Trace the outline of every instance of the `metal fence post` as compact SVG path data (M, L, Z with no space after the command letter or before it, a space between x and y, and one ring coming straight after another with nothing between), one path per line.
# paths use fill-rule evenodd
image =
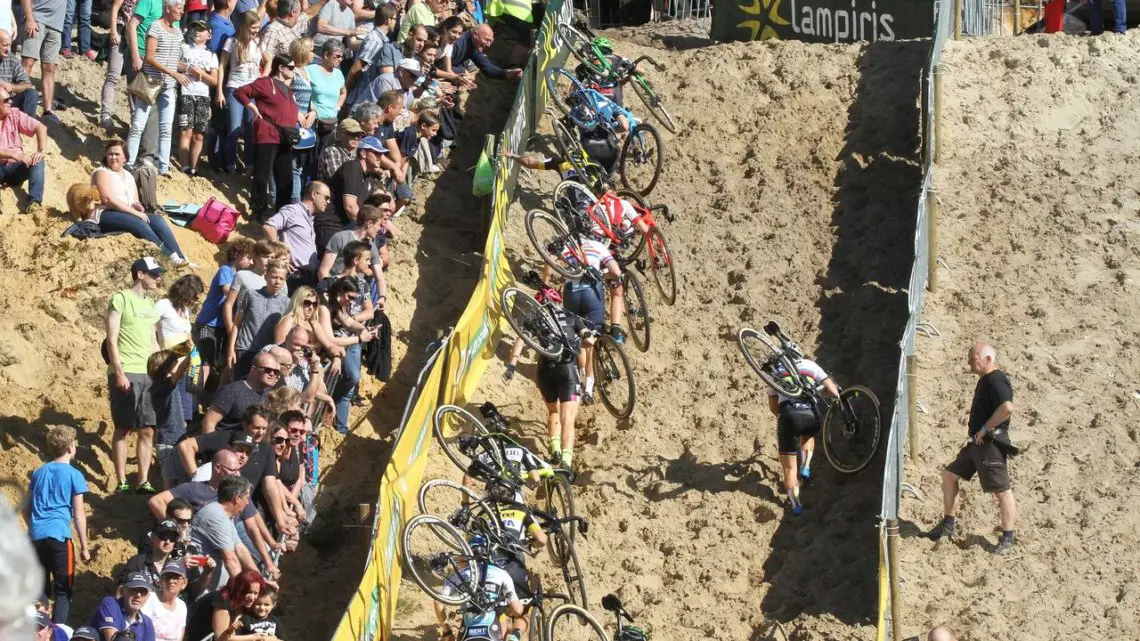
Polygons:
M927 202L927 224L928 248L927 252L928 268L927 290L932 293L937 292L938 254L938 225L940 205L936 191L932 190L928 193Z
M917 374L916 370L917 358L914 354L906 355L907 404L908 420L908 433L909 453L912 463L917 460L918 448L917 403L917 393L916 384Z
M890 589L891 613L891 629L893 641L901 641L902 635L901 608L901 596L899 572L898 550L899 530L897 520L892 519L887 522L887 527L888 569Z
M964 0L953 0L954 12L954 40L960 40L962 33L963 1Z
M1013 36L1015 36L1019 34L1021 30L1021 0L1014 0Z

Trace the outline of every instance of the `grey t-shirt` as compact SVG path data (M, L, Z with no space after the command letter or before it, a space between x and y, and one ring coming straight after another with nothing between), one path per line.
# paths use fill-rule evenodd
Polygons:
M344 271L344 262L341 254L344 248L351 242L359 240L355 235L353 230L344 230L333 235L326 246L325 251L334 253L336 259L330 271L331 276L338 275ZM371 265L381 265L381 259L378 248L387 245L387 236L381 233L371 245ZM366 239L361 242L368 242Z
M394 72L380 74L369 84L368 91L362 99L371 102L378 102L381 95L391 90L398 90L405 94L405 107L408 107L408 97L411 92L404 92L396 75Z
M276 295L270 295L265 287L257 290L243 290L234 306L234 318L240 313L244 314L235 343L235 349L239 354L249 350L258 350L273 342L276 325L282 314L287 311L290 301L286 289L282 288Z
M229 577L223 558L223 551L235 550L239 541L233 518L226 514L221 504L216 501L205 506L195 514L191 523L191 540L200 546L202 552L215 560L217 566L207 586L207 591L213 591L228 583Z
M64 25L65 17L67 6L67 0L33 0L32 5L33 15L36 21L56 31L62 32ZM19 8L20 2L13 2L13 8L16 13L18 21L23 14Z
M230 286L232 291L239 294L245 289L256 290L265 287L266 283L264 277L251 270L241 270L236 273Z
M191 506L192 510L196 512L208 505L217 501L217 491L208 482L187 482L178 485L170 489L171 495L175 498L187 501ZM239 517L243 520L255 517L256 509L250 501Z
M351 6L347 6L342 10L336 0L329 0L322 8L319 13L318 19L323 19L327 21L329 26L340 29L350 30L356 28L356 20ZM329 40L341 40L344 36L325 34L317 32L313 35L314 47L318 48L325 42Z

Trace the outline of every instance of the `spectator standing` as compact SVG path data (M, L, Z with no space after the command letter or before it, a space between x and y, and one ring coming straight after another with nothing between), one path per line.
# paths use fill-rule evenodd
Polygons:
M384 254L386 250L387 237L384 233L385 227L392 214L392 204L387 202L377 206L365 205L357 219L356 228L340 232L332 237L326 246L317 274L321 280L342 273L345 267L342 252L347 245L354 241L365 241L371 245L371 263L372 275L377 284L378 296L378 305L383 309L386 305L387 284L384 269Z
M124 60L128 85L136 78L138 74L143 72L146 58L147 37L154 22L161 18L164 12L164 0L134 0L137 2L124 33L126 37ZM140 157L158 153L158 135L160 110L152 110L144 129L140 146ZM128 107L133 115L138 101L128 92ZM129 54L129 65L127 61L127 54Z
M28 183L28 203L25 208L25 213L36 215L41 211L45 184L47 133L46 127L32 117L13 107L11 94L6 90L0 89L0 184L16 187ZM33 153L24 153L22 137L29 137L36 136L37 151Z
M263 66L269 66L272 62L273 58L278 55L288 55L288 49L291 41L308 36L309 15L302 11L299 0L279 0L276 7L277 18L271 21L264 29L261 36L262 46ZM321 8L319 4L315 4L314 13Z
M240 620L253 615L253 609L261 591L268 586L260 574L251 570L234 575L222 590L196 603L188 622L187 639L201 639L210 634L220 641L234 635L240 627ZM262 641L272 641L266 638Z
M344 49L338 40L332 39L321 44L319 50L320 57L318 62L307 66L307 72L312 88L310 109L316 113L317 124L315 130L318 137L324 137L336 129L337 115L346 100L345 78L340 68L344 55Z
M302 286L295 290L290 299L290 306L278 322L275 330L274 339L275 344L285 344L289 339L289 335L294 328L305 329L309 334L312 341L306 341L303 345L310 345L314 341L320 341L321 337L317 336L316 309L319 304L319 297L314 287Z
M462 68L468 60L474 63L478 69L491 78L500 78L517 79L521 77L523 69L514 69L507 71L494 64L484 53L494 43L494 33L490 26L484 24L480 24L458 38L453 44L450 62L452 69Z
M356 27L356 18L353 8L353 0L328 0L318 13L316 30L313 38L315 46L320 47L327 42L341 42L348 38L364 34L366 29Z
M1102 35L1105 29L1101 2L1098 0L1086 3L1088 7L1089 23L1090 31L1092 35ZM1125 34L1127 27L1127 4L1125 0L1112 0L1113 12L1113 20L1112 31L1121 34Z
M290 305L286 287L287 265L284 261L272 261L266 273L266 286L258 290L245 290L240 294L234 309L234 321L237 331L231 335L227 358L228 366L234 367L235 376L245 376L252 365L254 357L264 346L272 342L276 325L282 315Z
M235 24L235 35L225 42L220 60L223 82L216 91L216 103L227 110L228 119L223 151L225 170L229 173L237 173L237 142L243 131L248 131L252 116L235 96L237 90L257 80L261 74L262 51L259 40L260 18L256 11L241 13ZM248 137L245 157L247 165L252 165L253 140Z
M127 436L130 431L137 431L138 481L136 488L138 492L153 494L155 490L148 480L156 419L150 396L150 379L146 371L147 362L157 343L156 327L160 317L150 294L158 289L164 269L150 256L138 259L131 267L133 281L132 286L113 295L110 301L106 323L111 415L114 426L111 451L117 479L116 492L127 492L132 489L126 478Z
M178 106L178 126L180 130L179 149L179 160L183 171L192 176L197 175L197 167L211 118L211 90L217 87L220 79L219 64L216 54L207 47L210 34L208 25L200 20L190 23L189 35L190 43L181 44L182 52L178 67L191 81L182 88Z
M100 203L88 219L96 223L103 232L127 232L136 237L154 243L176 265L183 265L188 263L182 252L178 243L164 217L157 213L148 213L140 201L136 182L131 173L125 169L127 154L126 145L122 140L112 139L106 143L103 164L92 173L91 182L100 192Z
M61 33L63 29L68 0L20 0L24 36L21 45L22 64L29 77L36 62L40 62L43 99L43 111L42 120L48 124L60 124L58 117L52 112L53 106L56 70L60 55L61 45Z
M282 241L290 248L288 287L289 291L295 291L301 285L315 286L316 282L316 272L319 260L317 249L314 216L324 213L332 197L329 187L324 182L314 181L306 185L300 202L284 205L261 226L266 237L272 241Z
M313 41L307 37L294 40L289 46L289 55L295 66L291 87L294 101L298 109L298 123L300 128L309 130L310 135L316 123L317 114L312 107L313 86L307 70L313 59ZM302 149L296 148L291 149L292 169L293 178L291 184L290 203L296 203L301 197L302 188L312 180L315 172L315 140L311 140L311 144Z
M217 56L219 63L218 86L224 85L224 75L221 68L221 62L224 46L236 33L234 24L231 18L233 10L233 0L213 0L213 10L210 14L207 22L210 30L210 38L206 47ZM210 99L211 123L206 142L206 147L212 170L220 172L225 168L224 150L228 129L228 120L223 96L216 100ZM210 95L224 96L224 92L218 92L216 86Z
M259 221L267 218L272 211L288 204L291 192L289 187L292 183L292 144L282 136L280 129L298 128L300 114L291 89L296 66L288 54L280 54L273 57L269 76L259 78L235 91L235 99L252 114L256 159L254 167L251 200L254 215ZM276 206L269 202L269 183L271 175L277 188Z
M132 59L127 55L129 46L135 46L133 39L123 37L129 28L134 29L130 24L139 0L113 0L110 14L113 21L108 35L109 39L107 69L101 94L100 107L100 123L105 132L109 135L113 132L114 127L111 114L114 110L116 95L119 81L125 70L124 60Z
M414 58L406 57L398 64L395 72L381 74L370 84L362 99L371 102L380 102L381 95L390 91L397 91L400 95L402 108L406 109L410 107L415 99L423 91L423 87L417 87L417 82L421 76L421 68L419 62ZM382 110L385 105L381 104Z
M135 573L127 576L119 591L119 596L108 596L102 599L90 623L91 627L96 628L102 636L102 641L113 641L119 632L130 632L134 641L156 641L153 621L141 611L151 592L151 581L144 573Z
M384 172L387 149L377 138L370 136L362 139L358 146L358 157L343 164L329 184L332 193L340 196L333 203L336 209L338 226L333 230L326 211L323 225L318 228L318 244L321 240L320 233L323 226L327 238L355 223L364 204L374 191L386 188L387 182Z
M957 641L957 639L949 628L943 626L939 626L929 631L927 638L928 641Z
M70 600L74 579L75 547L72 538L72 525L79 540L79 558L85 562L91 560L88 545L84 494L89 490L82 474L70 464L76 453L76 433L73 427L55 426L50 429L47 436L47 451L53 459L33 472L28 492L30 499L23 508L29 534L41 566L45 569L45 598L50 595L54 598L54 623L66 625L70 612Z
M238 574L244 569L258 571L248 549L239 541L233 518L240 514L250 501L251 487L250 482L241 476L231 476L221 480L218 486L218 500L205 506L196 513L191 524L191 538L206 555L214 559L218 566L214 572L208 586L209 591L217 590L219 586L226 583L230 577Z
M242 618L240 627L235 636L241 637L251 635L256 638L269 639L280 639L284 633L273 613L277 603L278 593L271 585L266 585L262 589L253 606L251 615Z
M91 48L91 26L92 0L67 0L65 17L62 30L61 47L61 56L66 59L72 59L76 54L87 57L90 61L94 62L97 54ZM78 24L78 51L72 51L72 27Z
M235 26L231 19L234 8L234 0L213 0L213 10L209 15L208 24L211 35L208 44L208 49L219 56L226 42L236 34Z
M281 384L293 388L302 393L302 398L305 403L310 403L316 399L332 401L324 390L322 367L319 354L311 346L312 337L308 329L295 325L289 332L284 342L279 346L273 346L274 351L282 350L291 356L291 367L282 369Z
M942 476L944 515L942 522L931 531L930 537L935 540L956 534L956 516L961 479L970 480L977 473L983 492L995 495L1000 511L1002 533L994 550L994 554L1002 554L1014 546L1014 530L1016 510L1008 472L1007 449L1011 447L1008 432L1011 416L1014 410L1012 385L1007 374L998 368L996 350L990 344L978 343L971 348L968 355L970 371L979 377L975 389L968 422L969 441L959 452L955 460L946 467Z
M0 28L0 88L8 92L12 99L12 105L24 113L34 118L37 112L39 96L21 63L20 57L12 52L13 37L11 32Z
M181 56L182 33L178 26L184 9L183 0L163 0L163 12L159 19L153 21L147 31L144 45L145 57L142 73L152 80L161 80L162 86L153 106L158 109L159 136L158 141L158 169L162 175L168 175L173 126L179 85L187 87L191 80L177 69ZM143 135L152 106L141 100L133 100L130 134L128 142L129 162L135 165L139 160Z
M259 289L265 286L264 276L269 262L274 256L274 249L270 241L262 239L254 244L253 265L246 269L239 270L235 275L222 306L222 317L228 334L232 334L235 330L233 323L233 309L239 295L244 289ZM221 355L225 356L226 342L219 345L222 349Z
M278 366L272 356L267 354L260 354L254 358L254 366L246 377L223 387L216 395L202 422L202 433L207 434L216 430L235 431L241 428L243 417L250 407L264 402L266 395L277 383L280 373L276 370Z
M162 566L159 585L151 594L142 608L142 613L152 619L156 641L183 641L187 618L187 605L179 596L187 586L187 571L181 562L174 561Z
M443 12L443 5L435 0L410 0L410 4L406 9L400 28L397 41L401 42L405 41L411 28L418 26L433 26L437 25L436 14Z
M191 364L191 359L188 354L180 357L170 350L160 350L152 353L148 360L148 375L151 379L150 388L151 403L155 411L157 436L156 451L164 489L168 489L184 478L179 472L173 453L173 447L186 432L187 422L183 408L184 403L192 403L181 398L180 387Z
M367 87L375 77L382 73L391 73L403 56L399 47L391 42L389 36L396 29L398 9L394 3L389 2L376 9L374 21L375 27L364 38L346 80L346 86L349 98L348 105L355 105L358 100L357 90Z
M219 359L228 344L227 330L222 318L222 309L236 273L240 270L246 270L253 265L254 240L243 238L229 244L226 255L226 263L219 268L212 280L204 302L193 325L193 335L202 363L201 377L203 394L202 403L208 406L208 391L211 385L210 378L218 366Z

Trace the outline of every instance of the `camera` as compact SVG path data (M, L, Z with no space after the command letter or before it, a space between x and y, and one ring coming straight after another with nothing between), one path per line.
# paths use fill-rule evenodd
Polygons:
M311 347L306 346L302 348L303 355L307 359L311 359L312 355L313 355L313 351Z

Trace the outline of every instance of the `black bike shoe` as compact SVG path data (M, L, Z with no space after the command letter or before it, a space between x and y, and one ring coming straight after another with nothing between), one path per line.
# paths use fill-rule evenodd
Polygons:
M595 404L595 399L593 393L587 392L582 395L582 404L589 406Z
M610 335L616 343L623 344L625 341L625 334L621 327L617 325L610 325Z
M956 524L948 521L944 519L928 534L928 538L934 541L937 541L944 537L953 538L956 534Z

